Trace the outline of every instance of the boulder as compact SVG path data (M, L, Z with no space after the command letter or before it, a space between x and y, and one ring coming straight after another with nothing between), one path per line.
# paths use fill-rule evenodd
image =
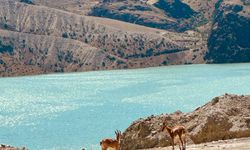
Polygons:
M177 125L184 125L188 132L187 138L189 143L193 143L197 144L207 142L237 138L246 137L250 137L250 96L240 96L227 94L219 97L216 97L209 102L203 106L198 108L192 112L188 113L183 113L179 111L171 114L163 114L156 116L151 116L144 119L140 119L132 123L126 130L123 134L121 142L121 150L130 150L150 148L170 146L170 138L168 134L160 131L163 122L166 121L168 125L172 126Z

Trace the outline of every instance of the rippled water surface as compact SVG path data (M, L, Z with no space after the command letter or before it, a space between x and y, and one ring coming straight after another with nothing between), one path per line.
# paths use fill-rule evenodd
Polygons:
M89 72L85 73L57 74L27 77L9 78L0 78L0 142L17 146L26 146L31 150L79 150L83 147L90 149L99 149L98 142L104 137L114 137L114 130L119 129L123 130L130 125L131 122L139 118L154 114L168 113L178 110L188 112L205 103L215 96L221 95L225 93L244 94L250 94L250 64L232 64L228 65L200 65L178 66L129 70Z

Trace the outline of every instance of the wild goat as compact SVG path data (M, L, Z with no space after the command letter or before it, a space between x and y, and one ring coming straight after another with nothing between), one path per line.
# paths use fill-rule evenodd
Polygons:
M119 149L119 147L121 136L121 134L122 136L121 131L117 131L119 130L115 131L116 137L116 139L103 139L100 143L100 147L101 145L102 150L108 150L108 148L111 148L117 150Z
M169 134L171 138L172 148L174 150L174 146L175 142L174 140L176 136L178 136L181 143L181 147L180 144L179 142L179 145L180 150L185 150L186 148L186 134L187 132L184 126L177 126L171 127L167 126L165 122L164 122L161 130L162 132L166 130Z

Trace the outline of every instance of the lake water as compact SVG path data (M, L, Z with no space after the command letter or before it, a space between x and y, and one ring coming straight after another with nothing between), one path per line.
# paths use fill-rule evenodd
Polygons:
M114 129L124 130L136 119L154 114L169 113L177 110L181 110L185 112L191 111L197 107L202 105L211 100L211 98L227 93L242 94L250 94L250 64L231 64L229 65L196 65L174 66L144 69L109 71L102 71L82 73L58 74L25 77L9 78L0 78L0 143L8 144L21 147L25 145L31 150L79 150L83 147L90 149L99 149L99 141L105 137L114 137Z

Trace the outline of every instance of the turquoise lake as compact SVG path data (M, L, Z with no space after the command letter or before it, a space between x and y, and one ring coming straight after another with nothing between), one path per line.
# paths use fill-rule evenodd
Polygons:
M114 130L119 129L124 131L134 120L154 114L169 113L178 110L185 112L189 112L211 100L212 98L226 93L239 94L250 94L250 64L225 64L221 65L194 65L174 66L154 68L129 70L101 71L80 73L58 74L11 78L0 78L0 143L12 145L21 147L25 146L32 150L80 150L84 147L95 150L99 149L99 142L102 138L109 137L114 137Z

